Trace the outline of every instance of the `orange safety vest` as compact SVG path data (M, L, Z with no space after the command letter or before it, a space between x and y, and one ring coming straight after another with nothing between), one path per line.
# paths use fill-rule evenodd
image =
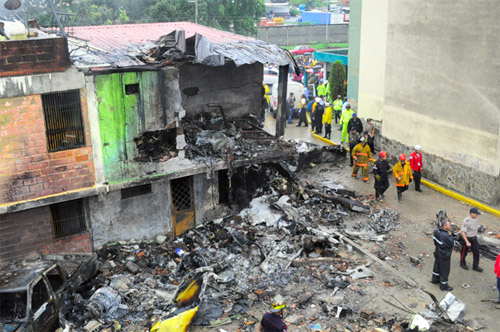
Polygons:
M404 168L400 161L394 166L393 171L393 173L395 177L396 182L396 186L401 187L408 186L410 182L410 179L413 179L411 168L409 162L405 162ZM399 176L400 180L397 180Z
M354 148L352 152L353 159L355 160L355 165L362 167L367 167L368 165L368 161L372 159L371 150L368 144L362 145L362 143L358 143Z

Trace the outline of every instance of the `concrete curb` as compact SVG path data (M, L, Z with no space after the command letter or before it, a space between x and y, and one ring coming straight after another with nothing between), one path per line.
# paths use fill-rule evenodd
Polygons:
M495 216L500 217L500 211L477 201L447 189L430 181L426 180L422 178L421 183L427 186L432 189L455 199L471 205L471 206L476 207L485 212L487 212ZM311 133L315 139L319 140L331 145L339 145L336 143L319 135L315 134L311 128ZM310 124L309 114L307 114L307 119ZM346 150L349 151L349 149Z
M500 211L486 205L475 200L462 195L447 189L429 181L421 178L421 183L429 187L434 190L442 193L448 196L461 201L470 205L476 207L485 212L487 212L500 218Z

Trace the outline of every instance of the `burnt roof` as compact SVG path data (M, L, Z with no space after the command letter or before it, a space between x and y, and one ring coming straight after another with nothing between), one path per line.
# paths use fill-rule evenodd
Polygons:
M38 276L46 270L56 264L50 261L13 261L1 268L0 275L0 292L4 292L10 290L18 290L27 289L28 285Z

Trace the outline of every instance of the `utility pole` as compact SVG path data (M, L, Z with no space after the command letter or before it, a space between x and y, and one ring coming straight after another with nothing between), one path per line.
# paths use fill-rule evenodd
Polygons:
M195 23L198 23L198 0L188 0L189 3L193 3L194 1L195 5Z

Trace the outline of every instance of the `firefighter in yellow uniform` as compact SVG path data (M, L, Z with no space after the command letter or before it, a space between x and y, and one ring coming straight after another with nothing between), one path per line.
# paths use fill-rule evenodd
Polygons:
M395 165L393 169L393 173L395 177L397 190L398 200L402 204L402 193L407 190L410 182L412 181L413 177L410 165L406 160L406 155L402 153L399 157L399 162Z
M374 162L369 145L366 144L366 140L364 136L362 136L359 143L355 146L351 152L354 160L354 165L352 173L352 178L356 178L358 171L360 167L362 168L363 178L363 182L369 183L369 178L368 163L369 161Z

